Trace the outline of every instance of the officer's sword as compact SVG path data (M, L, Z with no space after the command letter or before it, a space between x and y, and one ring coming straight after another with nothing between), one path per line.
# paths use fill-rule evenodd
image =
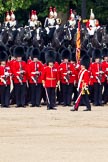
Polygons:
M50 102L48 94L46 87L45 89L46 95L48 103L48 107L47 105L48 108L50 104Z
M79 105L82 93L82 90L81 90L75 102L74 108L76 111Z

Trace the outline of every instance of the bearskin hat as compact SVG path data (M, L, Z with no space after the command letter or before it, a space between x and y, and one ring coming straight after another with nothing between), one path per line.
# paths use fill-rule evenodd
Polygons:
M87 55L86 55L82 57L80 62L80 66L81 65L85 66L86 69L88 69L90 65L90 57Z
M45 58L47 65L49 62L53 62L54 63L56 59L56 55L55 51L51 50L48 50L46 54L45 53Z
M27 50L26 54L28 59L29 56L31 56L31 52L33 48L34 47L29 47Z
M62 54L62 60L66 59L70 60L70 51L68 49L64 49L61 54Z
M102 51L102 55L103 57L107 57L108 55L108 48L103 48Z
M40 57L40 52L39 48L33 48L31 51L31 57L32 59L35 58L39 59Z
M42 51L40 53L40 60L44 65L45 61L45 53L46 52Z
M0 45L0 52L5 51L6 51L6 47L4 45Z
M61 46L58 50L58 52L60 55L65 48L66 50L66 47L65 46Z
M16 46L15 44L14 46L10 47L9 51L11 56L15 55L14 54L14 50Z
M46 51L53 50L54 50L54 48L50 46L48 47L43 48L43 50L46 54L48 52Z
M24 55L24 50L23 46L17 46L15 47L13 52L15 57L23 57Z
M81 58L86 55L87 55L87 52L85 50L81 49L80 54L80 58Z
M7 61L8 60L8 56L6 51L2 51L1 53L0 51L0 62L3 61Z
M76 62L76 55L75 51L73 51L71 56L71 60L75 62Z
M100 58L101 60L101 51L98 49L94 49L93 54L93 59L95 59Z
M90 47L87 52L88 55L91 59L93 55L94 48Z

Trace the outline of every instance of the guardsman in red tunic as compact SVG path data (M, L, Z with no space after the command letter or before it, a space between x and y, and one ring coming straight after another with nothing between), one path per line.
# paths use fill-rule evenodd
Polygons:
M83 111L91 111L91 106L89 102L89 96L88 98L89 90L88 92L89 81L89 73L87 69L89 68L90 60L90 59L88 55L84 55L86 56L83 56L80 62L81 68L81 69L78 75L78 87L77 89L79 93L78 97L72 110L71 108L71 111L78 111L78 108L80 104L80 101L84 100L83 101L84 105L85 103L86 109Z
M1 103L1 107L9 107L10 92L10 83L11 73L10 68L7 64L7 61L8 57L7 53L3 51L3 52L0 53L0 93Z
M61 63L59 67L60 73L60 79L62 86L63 94L64 106L71 106L72 95L73 91L74 82L75 70L73 64L69 62L70 58L70 51L67 49L66 49L62 51L62 58L63 62Z
M47 108L48 110L52 109L55 110L55 108L56 102L55 104L56 98L56 93L55 95L56 86L59 85L60 81L59 76L59 72L57 68L55 67L54 66L55 59L55 55L54 51L50 50L47 53L46 59L47 61L47 66L44 68L42 78L43 86L45 87L47 102Z
M103 48L102 51L102 55L103 59L102 64L103 70L105 77L104 87L103 98L102 96L103 100L103 102L105 105L108 101L108 48Z
M24 56L24 48L21 46L17 46L14 50L14 54L16 58L16 60L13 64L13 68L12 71L14 76L13 79L14 84L15 88L16 101L16 105L18 105L15 107L25 107L25 96L26 92L27 80L27 66L25 61L22 61L22 57Z
M33 50L32 48L31 54L32 60L29 65L28 68L29 81L31 93L31 107L40 107L41 96L42 90L42 80L43 64L39 61L40 53L40 52L38 48L34 48Z
M102 94L103 84L105 80L103 69L101 62L101 53L99 49L95 49L93 53L93 56L95 61L96 62L92 63L91 70L94 80L94 105L97 106L102 106Z

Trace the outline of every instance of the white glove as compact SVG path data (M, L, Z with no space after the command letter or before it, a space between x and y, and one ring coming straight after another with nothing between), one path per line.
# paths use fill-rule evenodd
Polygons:
M35 74L40 74L40 72L38 71L36 71Z
M6 86L6 81L2 78L1 77L1 82L3 82Z
M45 28L47 32L48 35L50 31L48 27Z
M8 77L10 74L7 72L5 72L4 75Z

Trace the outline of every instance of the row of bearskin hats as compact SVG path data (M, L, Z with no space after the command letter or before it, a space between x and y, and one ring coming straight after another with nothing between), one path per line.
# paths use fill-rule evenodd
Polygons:
M75 50L73 51L72 51L65 47L61 47L58 52L58 54L57 56L57 52L55 52L55 50L51 47L44 48L40 53L40 50L38 48L34 47L30 47L26 53L26 56L28 52L28 54L32 59L34 58L38 58L39 60L43 60L44 64L46 61L46 63L51 62L55 62L59 54L60 60L68 59L69 60L76 61L76 54ZM96 58L100 58L101 59L102 57L106 57L107 56L108 58L108 50L107 48L103 48L101 52L99 49L89 48L90 49L86 52L85 50L81 50L80 56L81 60L81 65L84 65L87 69L90 63L90 58L94 59L95 60ZM11 56L13 52L13 56L18 57L24 57L25 55L25 50L23 46L12 46L10 54L11 52ZM8 55L5 47L1 45L0 46L0 61L6 61L8 59Z
M8 10L6 13L6 18L4 18L8 21L12 19L15 19L15 15L13 11L11 9L10 13Z

